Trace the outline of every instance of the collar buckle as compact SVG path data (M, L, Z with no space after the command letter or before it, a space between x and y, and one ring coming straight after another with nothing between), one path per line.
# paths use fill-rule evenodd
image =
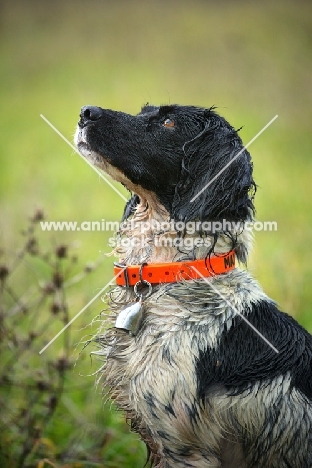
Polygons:
M121 269L121 271L119 273L117 272L118 278L121 278L121 274L123 273L124 279L124 286L128 288L129 288L130 285L128 273L128 266L124 264L118 262L114 262L114 267L117 268Z

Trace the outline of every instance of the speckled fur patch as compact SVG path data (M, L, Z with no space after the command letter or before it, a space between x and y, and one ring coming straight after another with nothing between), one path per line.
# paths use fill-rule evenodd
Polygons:
M302 431L307 434L311 429L312 420L311 407L299 391L291 387L289 374L257 385L239 395L233 396L218 384L210 388L204 401L199 398L195 369L201 351L218 348L223 331L231 329L237 311L245 313L249 304L268 300L259 286L246 271L237 269L229 273L209 279L227 301L226 303L205 281L186 281L174 284L158 286L144 304L144 317L139 333L135 337L114 328L115 319L121 305L135 299L130 292L117 286L110 294L111 313L98 337L107 360L99 373L110 396L131 421L133 429L138 432L151 450L153 461L158 468L185 467L203 468L220 467L258 467L286 468L288 463L275 463L277 450L283 450L285 440ZM271 431L276 431L274 447L269 445ZM280 408L275 415L276 403ZM228 307L228 301L236 308ZM254 448L258 443L261 450ZM250 450L246 449L248 439ZM298 411L302 413L298 419Z

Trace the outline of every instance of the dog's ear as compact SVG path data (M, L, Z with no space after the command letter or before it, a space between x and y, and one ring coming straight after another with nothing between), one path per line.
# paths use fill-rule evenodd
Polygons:
M197 220L202 221L215 220L244 221L253 219L254 210L253 199L256 188L252 175L252 166L250 154L244 149L242 141L235 130L230 126L226 120L210 110L206 110L205 115L204 129L193 139L184 145L184 158L182 162L181 176L176 188L172 206L171 215L173 219L186 222Z

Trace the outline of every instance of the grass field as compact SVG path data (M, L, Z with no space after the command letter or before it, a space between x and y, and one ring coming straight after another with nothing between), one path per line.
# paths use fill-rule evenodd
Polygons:
M143 1L19 1L1 3L0 88L1 109L0 198L0 265L7 265L12 271L22 240L20 233L35 209L42 206L48 219L78 221L119 220L125 202L39 117L41 113L68 139L72 141L81 105L90 104L136 113L145 102L193 104L209 107L213 104L236 128L243 127L240 133L246 144L274 115L280 116L249 148L254 160L254 176L259 188L256 197L257 219L277 221L278 232L256 232L254 251L247 266L260 281L268 295L312 332L312 260L310 249L312 238L311 189L312 161L311 155L312 53L312 3L302 1L225 1L215 2L195 0ZM74 345L93 333L88 326L104 306L98 298L69 329L39 357L38 352L112 277L112 257L106 259L108 232L40 232L36 226L42 250L65 244L79 260L66 267L67 278L78 276L87 262L100 259L99 267L65 291L67 308L57 318L50 316L50 297L31 310L32 321L20 312L12 314L17 298L1 285L1 319L6 321L0 333L7 340L0 379L0 405L11 409L2 413L0 449L5 453L1 466L110 467L136 467L144 464L145 451L119 415L103 402L100 388L95 388L92 374L98 366L85 351L80 359ZM37 255L28 255L10 277L10 290L20 297L50 278L51 272L64 263L56 256L50 264ZM25 427L17 424L25 401L34 405L34 383L53 380L55 368L65 387L56 409L43 421L34 410ZM27 347L23 336L32 328L41 335ZM63 375L58 362L65 357L73 366ZM25 438L30 430L31 448L24 460ZM49 390L44 390L42 398L49 398Z

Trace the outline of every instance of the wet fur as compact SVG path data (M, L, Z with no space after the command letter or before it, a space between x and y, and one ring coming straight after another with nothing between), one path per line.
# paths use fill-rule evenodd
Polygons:
M147 444L153 466L160 468L186 467L203 468L312 468L312 337L289 316L281 312L247 271L236 268L231 272L204 280L183 281L171 284L154 286L152 295L144 301L143 321L136 337L114 327L115 320L122 306L134 300L133 288L114 287L109 296L110 311L96 339L102 349L98 352L106 358L100 372L110 396L131 422L132 427ZM186 106L145 106L137 116L88 106L83 108L75 140L80 152L135 193L124 209L124 224L118 239L139 237L140 222L148 220L169 221L220 220L249 221L254 215L253 197L255 192L250 155L246 150L194 203L190 201L243 147L237 132L213 110ZM160 248L154 245L156 238L177 236L177 232L150 230L145 233L145 245L134 249L116 248L121 260L127 264L165 262L219 255L234 248L239 261L246 262L251 241L250 233L243 230L196 233L209 240L209 246L192 249ZM239 315L246 317L252 325L279 350L277 354ZM165 126L165 119L171 119L175 125L171 129Z

